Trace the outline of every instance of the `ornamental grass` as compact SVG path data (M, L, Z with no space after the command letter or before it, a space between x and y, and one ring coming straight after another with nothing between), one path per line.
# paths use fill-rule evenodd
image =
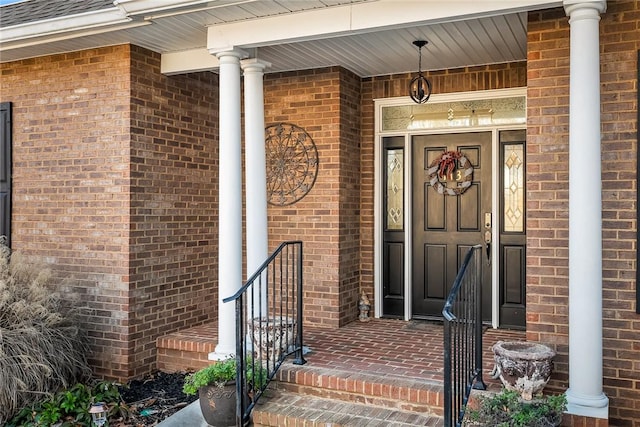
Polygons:
M52 287L53 277L49 268L17 252L13 252L0 240L0 425L4 425L19 409L88 377L91 373L86 359L87 350L86 338L75 316L76 312Z

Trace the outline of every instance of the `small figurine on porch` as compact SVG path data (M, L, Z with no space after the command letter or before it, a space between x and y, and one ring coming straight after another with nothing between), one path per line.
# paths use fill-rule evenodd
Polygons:
M359 301L359 311L360 309L359 320L362 322L366 322L370 320L369 315L370 306L370 302L366 294L363 289Z

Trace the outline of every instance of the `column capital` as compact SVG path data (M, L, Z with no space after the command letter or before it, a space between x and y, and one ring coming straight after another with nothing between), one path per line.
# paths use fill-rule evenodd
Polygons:
M250 58L241 60L241 67L245 72L250 70L254 71L262 71L266 68L271 67L272 63L256 58Z
M565 11L566 15L573 19L577 17L573 15L576 11L589 12L596 12L597 16L605 12L607 4L606 0L563 0L563 4Z
M245 51L238 48L225 48L221 49L208 49L210 54L216 56L219 60L224 57L234 57L240 60L248 57L250 55Z

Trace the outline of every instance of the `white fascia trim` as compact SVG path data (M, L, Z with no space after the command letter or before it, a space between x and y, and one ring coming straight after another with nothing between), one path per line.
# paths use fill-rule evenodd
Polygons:
M161 54L161 73L165 75L172 75L196 72L217 70L219 67L219 61L217 57L213 55L205 48L191 50L167 53Z
M114 4L119 7L129 15L142 15L156 12L195 6L205 3L210 3L212 0L115 0Z
M61 33L57 35L48 36L44 37L30 38L0 45L0 52L4 52L8 51L37 45L41 44L50 43L99 34L107 32L114 32L149 25L152 23L142 21L144 22L130 22L123 24L104 27L91 27L85 30L74 31ZM104 45L98 45L94 47L99 47Z
M131 22L131 18L127 17L119 8L113 8L83 13L70 16L66 16L45 20L17 25L7 28L0 29L0 43L7 43L36 37L40 37L62 33L75 31L104 26L113 25Z
M257 47L289 42L294 42L333 37L342 35L364 33L376 30L397 28L421 24L445 22L460 19L493 15L562 6L562 0L517 0L467 1L446 2L439 0L380 0L375 2L358 3L349 5L318 9L252 20L213 25L208 28L207 45L209 49L230 48L234 46Z

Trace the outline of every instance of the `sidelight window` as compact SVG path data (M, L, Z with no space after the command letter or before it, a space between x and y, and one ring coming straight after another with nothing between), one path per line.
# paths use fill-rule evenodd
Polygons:
M386 219L386 230L402 230L404 227L404 148L385 148L385 155L386 184L385 193Z

